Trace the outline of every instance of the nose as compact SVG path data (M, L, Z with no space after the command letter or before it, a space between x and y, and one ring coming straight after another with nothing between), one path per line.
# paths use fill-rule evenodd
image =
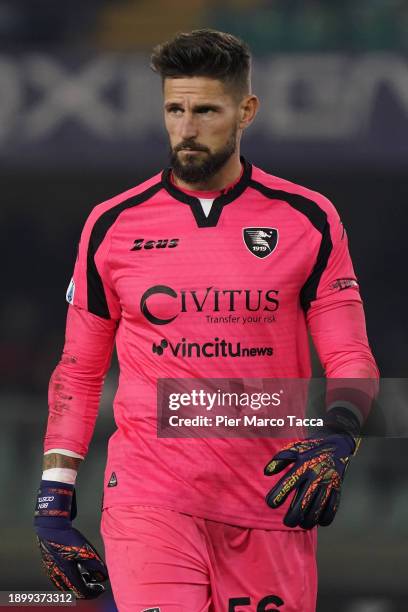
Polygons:
M185 111L183 117L180 128L180 135L183 140L186 140L196 138L198 134L197 123L194 116L191 112Z

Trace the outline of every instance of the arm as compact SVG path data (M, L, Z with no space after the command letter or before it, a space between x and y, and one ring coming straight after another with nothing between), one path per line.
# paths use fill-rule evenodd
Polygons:
M56 468L77 469L81 460L86 456L94 428L104 380L110 365L117 324L115 320L102 318L70 304L68 310L65 343L61 359L51 377L49 388L49 415L43 450L48 453L54 449L63 449L71 451L71 456L66 458L58 453L46 454L44 458L44 469Z
M84 310L69 305L67 317L66 338L62 357L51 377L49 388L49 415L44 444L43 479L75 484L76 474L80 464L86 455L94 428L104 380L110 365L113 348L116 326L116 321L102 319Z
M309 318L309 329L327 379L326 404L329 419L342 413L345 417L356 417L358 421L355 431L364 423L370 413L372 402L378 391L378 380L379 374L377 366L369 346L366 331L364 311L360 300L339 300L335 305L315 307Z
M110 363L117 322L101 319L86 311L69 306L65 344L62 358L51 378L49 393L49 417L46 435L42 478L35 515L35 525L44 566L50 578L60 590L70 590L78 598L92 598L103 592L104 588L101 583L107 579L107 571L99 554L80 532L71 526L76 514L75 491L74 487L78 467L86 454L93 432L104 379Z
M75 484L76 476L83 457L73 456L72 452L66 449L53 449L45 453L44 452L43 465L43 479L48 480L64 482L71 484Z
M320 274L318 280L311 275L305 286L306 293L310 288L310 282L317 287L306 309L306 317L310 333L327 378L327 392L326 403L328 411L341 406L352 412L361 425L369 414L372 402L377 393L379 372L368 342L363 306L357 281L349 253L347 235L334 208L330 205L328 209L328 219L326 229L326 234L332 246L325 268Z
M67 316L65 343L61 359L51 377L49 388L49 415L44 444L44 469L78 469L79 461L85 457L93 432L104 379L110 364L116 330L121 314L120 302L112 285L109 262L109 254L111 233L107 232L101 236L98 230L105 216L115 204L114 200L95 207L88 218L81 234L73 275L66 297L69 304ZM68 460L60 450L70 451Z
M99 251L92 247L92 230L96 221L91 215L83 231L74 272L74 277L66 296L69 303L64 350L60 361L52 375L49 387L49 414L44 446L43 475L38 495L34 521L43 562L47 573L58 589L74 593L77 598L94 598L105 590L101 583L107 579L107 571L103 561L95 549L80 532L73 528L72 521L76 515L75 480L79 464L86 455L93 433L104 379L110 364L120 309L118 301L110 286L105 266L107 242L98 242ZM95 312L102 302L102 315Z
M327 412L325 430L322 436L290 443L274 456L265 468L265 476L274 475L289 467L285 474L268 493L266 500L272 509L278 507L294 492L292 499L283 522L290 527L300 526L307 530L317 525L329 525L333 520L340 502L341 486L350 457L356 451L361 425L369 413L372 401L377 392L378 370L369 346L366 332L364 313L357 282L349 254L346 234L336 212L330 203L322 199L327 215L327 221L322 229L321 245L313 269L301 292L301 301L304 308L309 329L327 378Z

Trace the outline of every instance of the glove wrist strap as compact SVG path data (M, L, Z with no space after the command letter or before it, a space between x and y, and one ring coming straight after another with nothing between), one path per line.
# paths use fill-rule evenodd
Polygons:
M358 419L352 411L345 407L340 407L338 406L328 410L325 419L325 430L330 434L338 434L348 436L352 447L351 451L354 455L358 448L361 438L361 425Z
M37 527L49 527L58 528L70 526L72 520L76 515L75 490L73 485L61 482L42 480L39 488L38 493L34 516L35 516L34 522Z

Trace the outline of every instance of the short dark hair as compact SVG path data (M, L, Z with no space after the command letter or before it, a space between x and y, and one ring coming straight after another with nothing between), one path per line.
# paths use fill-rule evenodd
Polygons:
M167 78L175 78L201 76L217 79L236 90L242 95L250 92L251 53L248 46L245 42L230 34L211 29L198 29L190 32L177 34L174 38L154 48L151 58L151 69L161 75L163 81Z

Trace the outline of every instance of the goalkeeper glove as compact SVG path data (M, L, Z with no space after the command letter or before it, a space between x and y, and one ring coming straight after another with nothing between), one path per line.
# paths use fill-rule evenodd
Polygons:
M283 521L287 527L294 527L299 526L305 529L310 529L317 525L326 526L332 522L337 511L340 502L341 486L349 462L350 456L354 454L358 446L358 440L354 434L358 428L351 418L353 432L340 430L339 424L343 414L334 414L335 422L329 431L329 435L316 439L308 439L289 444L274 456L265 468L264 472L266 476L277 474L290 465L294 464L266 495L266 502L272 508L277 508L284 502L290 493L295 493Z
M76 515L75 486L65 483L42 480L38 495L34 523L43 564L48 576L59 590L71 592L79 599L87 599L94 598L101 594L105 589L101 583L107 580L108 576L106 566L96 550L79 531L72 527L72 521Z

